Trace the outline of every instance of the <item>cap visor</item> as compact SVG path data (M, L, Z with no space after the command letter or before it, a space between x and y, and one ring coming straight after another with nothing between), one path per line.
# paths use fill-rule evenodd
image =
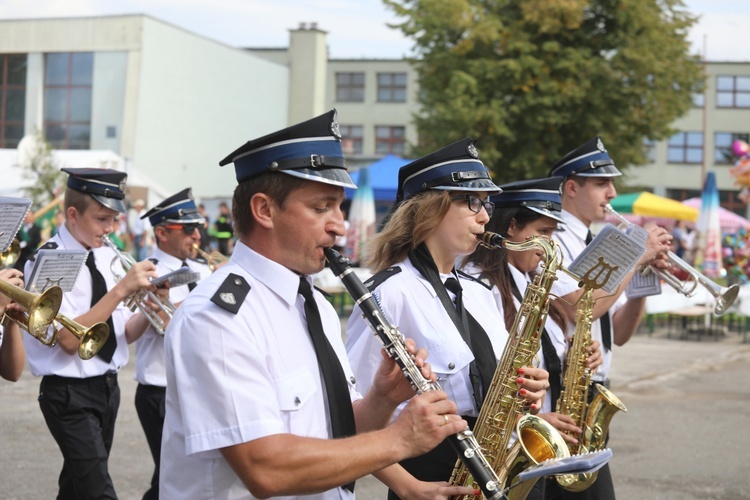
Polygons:
M127 210L123 200L96 195L91 195L96 201L108 208L120 213L125 213Z
M316 169L296 168L298 169L283 170L280 172L300 178L332 185L356 189L358 188L345 169L340 168Z
M493 196L502 193L502 189L496 185L489 179L477 179L475 180L470 180L448 185L435 186L431 189L454 191L488 192L489 196Z
M561 213L539 208L526 206L525 208L550 218L562 224L566 224L565 220L562 218Z

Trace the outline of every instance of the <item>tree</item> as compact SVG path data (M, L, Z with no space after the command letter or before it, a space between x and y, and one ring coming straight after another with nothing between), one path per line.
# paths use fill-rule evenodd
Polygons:
M692 93L702 91L704 77L698 58L690 55L686 31L696 21L679 0L383 0L404 21L395 26L414 41L415 56L413 62L420 77L420 111L415 117L420 139L414 150L418 155L433 151L465 136L475 137L482 161L492 169L497 183L546 176L552 164L571 150L599 134L619 168L645 163L643 139L661 140L674 133L668 126L692 106Z
M52 148L40 131L35 131L33 135L23 139L19 145L19 158L18 165L22 169L22 177L33 182L23 189L24 195L32 200L32 207L44 207L56 199L64 183L65 174L61 171L59 166L52 155Z

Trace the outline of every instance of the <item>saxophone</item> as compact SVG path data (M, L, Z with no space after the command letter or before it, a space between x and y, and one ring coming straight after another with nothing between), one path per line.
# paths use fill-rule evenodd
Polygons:
M508 242L495 233L485 232L480 239L481 243L488 248L503 248L513 251L523 251L540 247L545 252L544 269L527 288L517 315L510 330L511 335L496 370L473 430L489 461L497 472L508 499L525 499L535 484L536 479L519 483L517 476L527 468L549 459L569 457L568 448L563 438L554 427L539 417L528 414L522 397L518 396L517 369L531 364L540 347L540 337L548 312L550 290L561 262L559 247L553 241L540 237L532 237L521 243ZM461 463L457 462L450 481L452 485L475 486L475 480ZM509 444L514 430L517 436L515 443L509 448Z
M576 317L576 328L571 346L567 357L562 390L558 401L557 412L570 416L578 427L583 429L583 435L578 438L578 444L569 444L571 454L579 454L603 449L610 421L617 411L627 412L625 405L610 391L602 385L597 385L597 393L592 402L588 405L588 393L592 376L591 370L587 367L588 349L591 343L591 331L594 304L593 291L605 284L606 278L603 283L590 276L599 268L598 278L602 274L603 262L600 257L600 264L589 270L582 279L584 286L584 292L579 302ZM596 479L598 472L591 473L558 475L555 479L563 489L574 492L579 492L588 488Z

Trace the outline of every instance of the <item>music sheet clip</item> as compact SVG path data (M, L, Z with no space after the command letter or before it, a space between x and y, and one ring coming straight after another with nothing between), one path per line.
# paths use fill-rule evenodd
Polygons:
M600 288L610 294L615 292L626 275L637 263L646 251L636 232L632 235L622 231L608 223L568 268L576 276L582 277L594 269L594 276L607 281Z
M182 267L151 280L152 284L159 288L168 284L171 287L181 286L196 282L200 279L200 273L192 270L188 267Z
M549 476L569 474L578 474L593 473L608 463L613 455L611 449L607 448L599 451L590 452L563 458L547 460L537 465L529 467L518 475L519 483L527 480L545 476Z
M59 286L64 293L71 292L89 253L82 250L64 250L42 249L37 252L30 276L27 280L27 290L37 293L42 292L51 286Z
M8 250L14 238L22 226L24 219L32 204L31 200L26 198L0 197L0 252L4 252Z

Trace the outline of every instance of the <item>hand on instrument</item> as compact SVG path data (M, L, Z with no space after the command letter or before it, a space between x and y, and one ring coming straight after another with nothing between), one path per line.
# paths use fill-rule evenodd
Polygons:
M649 266L653 266L659 269L663 270L667 270L673 266L668 256L666 251L657 254L655 258L651 259L648 263Z
M130 295L140 289L145 288L154 289L153 285L151 285L150 278L153 278L157 276L155 264L148 260L144 260L133 265L123 278L117 285L124 288L126 295Z
M415 395L415 391L397 363L386 354L385 350L380 350L383 358L374 377L373 388L380 397L384 398L395 407L399 404ZM407 350L412 356L415 363L420 369L423 376L429 380L436 380L436 376L432 373L430 365L426 361L428 354L425 348L416 349L416 345L412 339L406 339L405 343Z
M24 287L24 283L22 279L23 274L20 270L12 269L4 269L0 270L0 279L12 285L22 288ZM0 292L0 315L4 314L5 309L8 304L11 303L11 299Z
M574 421L570 416L554 412L548 413L541 413L537 415L546 421L558 430L561 431L560 433L565 441L572 444L578 444L578 441L575 437L568 435L569 432L579 437L582 433L582 429L576 426Z
M396 433L395 441L404 447L405 458L422 455L436 446L449 436L457 434L467 428L467 423L460 416L456 415L457 407L455 403L447 399L446 393L442 391L428 391L410 399L408 403L393 422L387 429Z
M544 369L526 366L518 369L518 376L516 380L519 387L519 393L529 405L532 413L537 413L541 408L543 400L549 387L549 373Z
M600 341L593 340L587 350L589 354L587 361L587 367L594 373L599 366L603 363L603 359Z
M671 247L672 236L669 231L652 223L648 223L643 227L650 233L645 243L646 252L641 258L638 265L646 265L652 260L656 258L659 253L666 253Z
M477 496L481 495L481 490L475 490L474 488L462 486L452 486L446 482L427 482L414 479L409 484L399 488L396 492L400 498L404 498L420 500L447 500L454 496L468 495L469 496Z

